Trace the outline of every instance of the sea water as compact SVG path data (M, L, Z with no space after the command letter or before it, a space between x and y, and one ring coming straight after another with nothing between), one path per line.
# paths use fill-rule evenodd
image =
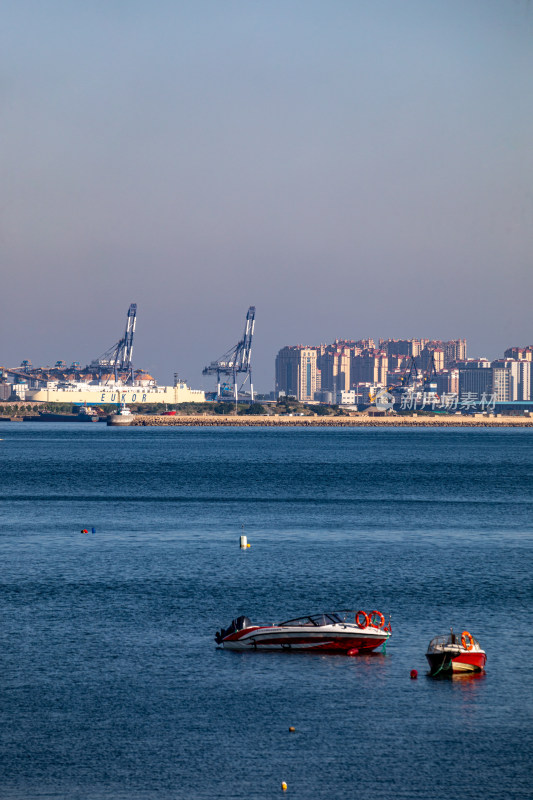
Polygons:
M532 635L533 431L524 429L347 429L115 428L86 424L0 424L1 687L0 700L0 795L4 800L46 798L125 800L238 798L253 800L278 796L285 781L288 796L310 800L345 798L527 798L531 789ZM385 652L356 657L310 653L238 653L215 648L214 632L243 613L260 624L336 608L377 609L392 616L392 635ZM489 655L485 676L430 680L424 655L430 638L450 629L471 631ZM238 538L244 533L252 547L241 551Z

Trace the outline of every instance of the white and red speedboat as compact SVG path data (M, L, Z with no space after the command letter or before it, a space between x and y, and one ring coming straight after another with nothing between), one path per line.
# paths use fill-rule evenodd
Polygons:
M441 674L480 672L484 670L486 661L486 653L481 648L478 641L465 629L459 638L450 628L450 634L435 637L431 640L426 655L430 668L430 675L435 677Z
M245 616L234 619L228 629L216 633L215 639L218 644L227 649L240 650L296 650L328 652L343 652L353 655L370 652L388 640L391 634L390 616L386 627L384 615L377 611L373 611L367 614L363 611L336 611L310 615L271 625L255 625Z

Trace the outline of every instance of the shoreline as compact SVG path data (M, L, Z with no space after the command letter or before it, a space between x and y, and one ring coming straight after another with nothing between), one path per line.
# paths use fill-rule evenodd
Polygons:
M249 417L228 415L214 416L195 415L169 416L149 416L139 415L132 421L131 426L171 427L175 426L202 427L318 427L326 428L347 427L460 427L468 428L477 427L491 428L504 427L533 427L533 419L522 417L490 417L478 416L470 417L450 415L435 417L404 416L398 417L376 417L365 415L350 417L291 417L271 415Z

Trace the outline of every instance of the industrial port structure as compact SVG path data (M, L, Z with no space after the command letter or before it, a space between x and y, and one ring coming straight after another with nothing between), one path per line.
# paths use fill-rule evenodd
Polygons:
M30 402L49 402L97 405L120 402L143 404L178 404L184 402L205 402L205 391L192 389L175 375L174 386L159 386L153 377L141 369L134 370L132 358L138 304L132 303L128 308L125 332L121 339L104 353L82 369L80 362L73 362L69 368L64 361L57 361L53 367L33 367L29 360L25 360L17 368L1 368L0 399L18 399Z
M134 379L132 358L133 352L133 339L135 330L137 310L137 304L131 304L128 311L125 333L121 339L100 357L91 363L91 367L97 367L101 378L104 370L108 372L112 369L115 383L119 382L119 376L126 376L125 382L133 383Z
M244 332L242 339L217 360L212 362L202 370L202 375L217 375L217 400L232 399L236 402L240 399L249 400L253 403L254 398L252 378L251 359L252 342L255 324L255 306L250 306L246 316ZM231 386L221 384L221 376L227 376L231 381ZM249 395L243 395L243 388L248 381L250 389ZM238 374L246 375L239 388L238 384Z

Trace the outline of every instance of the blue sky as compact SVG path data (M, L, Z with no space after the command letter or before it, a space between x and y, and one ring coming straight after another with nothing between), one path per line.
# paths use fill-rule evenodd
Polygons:
M328 342L337 337L467 337L470 355L498 357L507 346L533 343L530 320L533 238L533 5L527 0L279 0L77 2L6 0L0 8L0 91L2 119L0 363L90 361L121 337L130 301L139 304L134 359L164 383L177 371L197 387L206 385L200 370L240 338L248 305L258 307L253 363L257 390L271 390L276 350L287 344Z

